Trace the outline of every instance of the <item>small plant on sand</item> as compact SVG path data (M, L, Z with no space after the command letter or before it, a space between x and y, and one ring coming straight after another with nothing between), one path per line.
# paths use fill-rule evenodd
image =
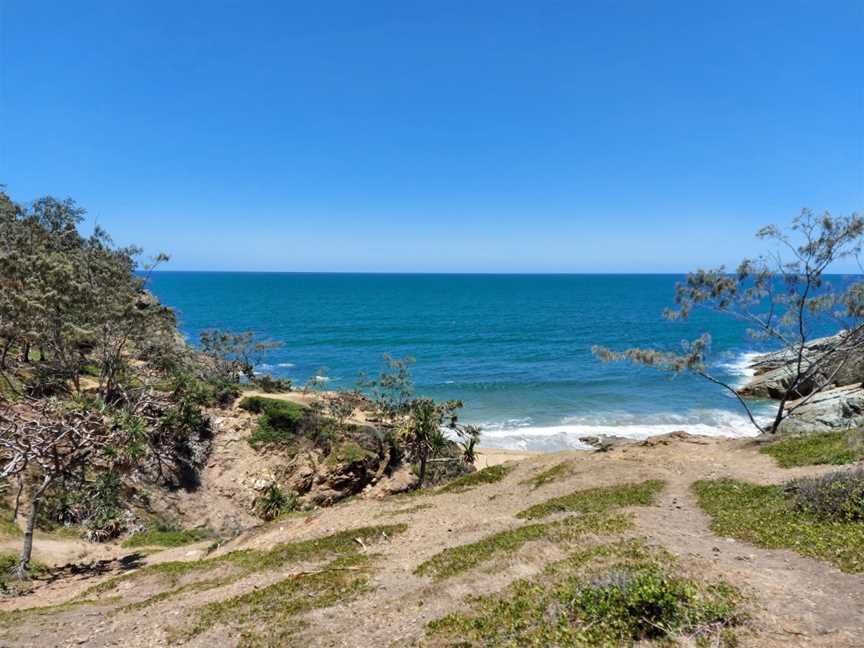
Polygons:
M283 491L277 484L271 484L255 499L253 507L256 515L266 521L271 521L283 515L291 512L297 510L299 503L297 493L293 491Z
M566 461L554 465L547 469L531 477L520 482L521 485L531 485L533 490L538 488L548 483L564 479L574 474L575 469L572 461Z
M838 465L853 463L864 459L864 429L859 428L852 430L809 434L797 436L790 436L764 446L759 451L773 457L781 467L788 468L800 466L829 464Z
M730 479L695 482L693 487L700 505L712 518L711 527L714 532L725 537L731 537L763 547L791 549L804 555L832 562L845 572L864 572L864 521L839 520L825 513L839 509L840 517L860 514L860 498L856 506L855 499L860 497L860 483L851 481L835 491L830 482L824 481L825 493L819 485L807 484L807 495L801 493L799 484L764 486ZM851 503L843 498L844 493L852 493Z
M681 573L672 557L662 550L647 546L639 541L632 540L608 545L601 545L575 552L568 559L549 565L536 579L515 581L503 593L471 599L469 611L450 614L427 625L430 638L462 646L545 646L574 647L632 645L637 642L668 645L670 641L686 638L697 645L734 646L734 630L745 618L740 610L741 596L726 583L701 583Z
M479 471L462 476L452 481L437 490L438 493L457 493L466 491L481 485L493 483L500 481L505 478L516 465L516 462L512 462L486 467Z
M489 560L513 554L528 542L543 540L559 543L574 541L588 533L602 535L619 533L632 526L632 521L628 516L620 515L611 516L599 514L591 514L549 523L530 524L500 532L486 537L476 542L446 549L420 564L415 570L416 574L440 579L458 574Z
M113 592L124 583L154 580L161 585L167 585L170 590L155 595L155 600L165 600L190 589L204 590L225 585L253 573L280 569L291 564L326 560L359 554L364 547L387 540L391 537L406 530L406 524L393 524L349 529L326 536L298 542L279 544L266 551L254 549L243 549L199 560L181 561L170 561L148 565L134 571L104 581L84 591L76 600L83 600ZM149 599L139 603L139 608L150 603ZM206 577L196 582L194 578L202 575Z
M614 508L628 506L648 506L654 504L657 496L666 484L659 480L649 480L643 482L607 487L594 488L579 490L568 495L551 499L517 513L517 517L524 519L535 519L562 512L578 512L583 513L604 511Z

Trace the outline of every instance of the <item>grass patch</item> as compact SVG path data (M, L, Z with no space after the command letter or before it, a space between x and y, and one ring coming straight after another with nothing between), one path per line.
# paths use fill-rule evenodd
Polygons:
M522 485L531 485L533 490L545 485L545 484L566 478L574 474L575 467L571 461L566 461L555 465L543 471L532 477L519 482Z
M33 586L29 581L19 581L17 574L17 569L19 561L18 553L4 552L0 554L0 592L15 595L27 591ZM43 578L50 573L50 568L43 564L36 561L30 561L29 570L30 577L36 579Z
M771 443L760 448L760 452L772 456L782 468L815 465L842 465L864 460L864 429L859 429L835 432L817 433L788 437Z
M248 442L255 449L271 445L286 444L292 444L302 424L308 413L308 408L292 402L257 396L249 396L242 399L239 405L241 409L260 415L255 429L249 437Z
M174 530L158 529L151 529L146 531L134 534L126 539L121 543L123 547L161 546L168 547L176 547L194 543L213 538L213 532L208 529Z
M505 478L516 466L515 462L506 463L490 466L478 471L464 475L448 483L437 490L438 493L456 493L463 492L481 485L498 482Z
M13 514L13 510L4 505L0 506L0 535L7 537L19 537L23 535L22 531L15 521Z
M628 506L648 506L654 504L659 493L664 487L665 483L659 480L649 480L641 482L608 487L602 487L579 490L568 495L551 499L517 513L517 517L524 519L536 519L560 512L577 512L581 513L602 512L614 508Z
M545 540L556 542L564 542L573 541L588 533L605 535L619 533L632 526L632 520L629 516L593 514L579 517L570 517L556 522L531 524L503 531L486 537L476 542L446 549L421 564L414 570L415 574L441 579L463 572L484 562L516 552L525 544L532 541Z
M208 604L198 611L194 624L182 633L185 638L195 637L216 625L228 626L240 632L238 648L253 648L289 645L292 638L305 624L296 617L310 610L331 606L339 602L352 599L368 588L369 558L362 555L354 555L337 559L317 570L298 574L263 588L255 590L221 601Z
M734 538L770 549L790 549L807 556L832 562L845 572L864 572L864 522L827 520L806 511L796 510L791 496L784 493L784 485L761 486L738 480L721 479L696 482L693 487L700 505L712 518L711 529L721 535Z
M365 449L353 441L345 441L334 448L330 454L326 458L325 463L331 466L342 464L348 465L362 462L371 457L375 457L375 454Z
M582 549L564 560L550 565L536 579L516 581L501 593L469 599L470 610L448 615L426 625L429 637L445 645L472 646L557 646L562 647L632 645L637 642L656 642L665 645L685 637L690 638L698 645L735 646L734 628L746 618L740 611L741 596L726 583L702 583L689 579L679 571L673 558L667 552L635 540Z
M146 566L133 572L112 578L90 588L81 594L80 598L87 598L115 590L120 583L154 577L165 581L169 587L176 587L182 578L199 573L206 573L224 567L230 574L229 580L215 579L221 582L232 582L254 572L273 570L294 562L311 561L359 553L361 549L358 539L369 545L386 537L400 533L407 529L407 525L397 524L355 528L319 538L299 542L280 544L267 551L252 549L242 549L218 556L192 561L170 561Z

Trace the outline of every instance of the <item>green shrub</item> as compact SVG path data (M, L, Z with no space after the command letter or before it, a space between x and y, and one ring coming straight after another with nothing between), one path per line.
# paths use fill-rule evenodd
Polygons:
M548 565L541 574L530 580L517 580L500 593L468 599L468 610L450 614L427 625L431 638L444 640L446 645L473 646L550 646L567 647L648 645L641 642L656 641L650 645L670 645L674 640L689 645L734 646L734 628L745 619L739 610L740 594L724 583L701 583L678 572L673 557L636 539L576 551L565 560Z
M782 485L758 485L731 479L697 481L693 487L700 505L712 518L711 529L721 536L734 538L770 549L782 548L791 549L805 555L832 562L845 572L864 572L864 521L839 521L817 517L813 513L797 510L794 501L795 496Z
M790 496L792 505L796 510L811 514L821 519L848 522L864 521L864 467L850 472L835 472L817 477L796 479L787 485L786 491Z
M854 430L809 434L784 438L762 447L759 452L773 456L781 467L788 468L800 466L832 464L839 465L852 463L864 459L864 429L859 428Z
M292 380L276 378L268 374L257 375L252 382L255 387L266 393L281 393L290 392L292 388Z
M297 510L299 504L297 492L291 491L284 492L277 484L272 484L265 489L264 492L255 499L253 507L257 516L266 521L271 521L287 513Z
M301 405L292 402L266 398L257 396L246 396L240 403L240 408L250 412L260 414L256 428L250 436L248 441L252 447L257 448L270 445L281 444L290 444L294 442L297 435L301 432L304 422L309 422L312 418L308 409Z

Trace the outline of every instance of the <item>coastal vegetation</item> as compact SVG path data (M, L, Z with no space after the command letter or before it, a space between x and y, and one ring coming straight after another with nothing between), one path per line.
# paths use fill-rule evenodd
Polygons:
M772 456L782 468L789 468L801 466L830 464L837 465L848 464L864 460L864 428L819 433L801 434L780 439L759 448L762 453Z
M702 583L681 573L673 557L664 551L638 540L629 540L610 544L602 544L575 551L567 559L548 565L538 578L514 581L503 593L477 597L469 602L468 610L452 613L428 624L427 632L435 645L489 646L532 645L579 647L584 646L666 645L673 641L687 638L699 645L736 646L735 629L747 619L741 608L742 596L725 582Z
M533 490L552 482L568 478L574 474L574 466L572 462L568 461L564 461L556 464L546 469L527 479L523 480L520 484L527 485L531 485Z
M846 217L834 217L827 213L820 216L804 209L787 230L772 225L760 229L756 236L774 245L763 257L743 260L732 274L723 267L713 270L697 270L676 286L675 307L665 311L664 316L671 320L687 319L694 310L703 309L732 317L746 324L748 336L755 342L777 346L780 350L758 368L758 373L770 374L770 380L760 379L761 388L742 389L712 374L710 361L711 337L707 332L695 340L682 342L683 352L634 347L621 352L595 345L593 351L603 361L627 361L676 373L691 372L725 389L739 401L752 423L760 432L777 433L787 420L821 400L819 395L836 387L860 383L864 369L864 282L844 277L834 281L827 274L838 261L860 258L864 236L864 220L856 214ZM776 412L768 424L757 419L746 398L771 398L779 402ZM840 334L822 339L826 330ZM856 392L852 397L860 402L861 394Z
M538 519L557 513L587 513L607 511L614 508L628 506L648 506L654 504L657 496L665 486L664 482L659 480L647 480L642 482L625 484L607 487L581 489L567 495L550 499L521 511L517 516L522 519Z
M543 540L555 543L571 543L587 534L608 535L619 533L631 527L633 522L628 516L599 514L594 513L581 516L571 516L555 522L530 524L503 531L483 538L479 541L446 549L420 564L415 570L416 574L440 579L452 576L473 568L484 562L509 555L517 551L526 543Z
M811 480L798 480L782 485L758 485L739 480L729 479L696 481L693 488L700 505L712 518L711 529L718 534L772 549L790 549L807 556L831 562L846 572L864 572L864 472L860 471L844 476L832 476Z

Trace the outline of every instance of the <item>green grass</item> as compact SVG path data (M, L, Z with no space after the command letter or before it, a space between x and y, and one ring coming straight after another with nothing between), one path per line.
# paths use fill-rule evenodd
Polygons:
M441 493L457 493L466 491L481 485L498 482L505 478L516 466L515 462L506 463L490 466L478 471L464 475L439 488L436 492Z
M827 521L805 512L794 510L781 485L761 486L738 480L722 479L696 482L693 487L700 505L712 517L711 528L717 534L737 539L770 549L790 549L807 556L831 562L846 572L864 572L864 522Z
M18 554L10 552L2 552L0 555L0 592L11 593L20 593L29 589L33 585L26 581L23 582L18 579L16 572L19 560ZM50 573L50 569L45 565L36 561L31 560L29 573L32 578L42 578L46 576Z
M830 464L837 465L853 463L864 459L864 429L859 429L835 432L817 433L787 437L764 446L759 451L773 457L781 467L786 468L801 466Z
M548 483L564 479L573 475L575 471L575 467L572 461L567 461L556 464L534 476L519 482L522 485L531 485L532 489L536 489Z
M735 646L735 630L746 618L740 610L742 600L737 591L723 582L698 582L687 577L667 552L637 540L630 540L612 544L595 546L574 553L565 560L549 565L536 579L516 581L499 594L469 598L467 610L451 614L427 624L427 635L437 645L472 647L556 646L560 648L597 646L666 645L686 637L699 646Z
M348 465L361 462L371 457L375 457L375 454L363 448L354 441L345 441L334 448L325 461L328 465L333 466L341 464Z
M215 626L229 626L239 633L238 648L258 648L291 645L291 638L306 625L298 616L312 609L327 607L353 598L368 589L369 560L367 556L355 555L337 559L319 569L294 575L268 586L204 606L197 612L195 622L180 635L184 638L190 638L203 633Z
M137 581L150 577L154 577L164 582L170 587L176 587L180 580L190 575L221 570L228 572L229 582L255 572L277 569L294 562L321 560L331 557L349 555L359 552L361 548L357 538L368 544L373 544L384 537L404 532L408 525L396 524L351 529L319 538L299 542L280 544L267 551L252 549L242 549L218 556L192 561L170 561L148 565L137 570L102 582L83 592L79 597L87 598L115 590L122 582Z
M256 449L270 445L291 444L295 441L300 425L308 413L308 408L293 402L257 396L246 396L239 404L240 408L260 415L255 429L248 439L249 444Z
M588 533L603 535L619 533L632 526L632 519L628 516L594 514L576 517L570 517L556 522L529 524L490 535L476 542L446 549L422 563L414 570L415 574L441 579L455 575L475 567L484 562L514 553L526 543L541 540L556 542L571 542Z
M13 516L13 510L4 505L0 505L0 535L13 538L22 536L23 533L16 523Z
M213 538L213 532L208 529L174 530L151 529L146 531L135 534L125 539L122 543L123 547L161 546L170 547L175 547L194 543Z
M608 487L602 487L579 490L568 495L551 499L517 513L517 517L524 519L535 519L542 518L555 513L566 512L577 512L581 513L602 512L614 508L628 506L648 506L654 504L657 496L666 484L659 480L648 480L641 482Z

